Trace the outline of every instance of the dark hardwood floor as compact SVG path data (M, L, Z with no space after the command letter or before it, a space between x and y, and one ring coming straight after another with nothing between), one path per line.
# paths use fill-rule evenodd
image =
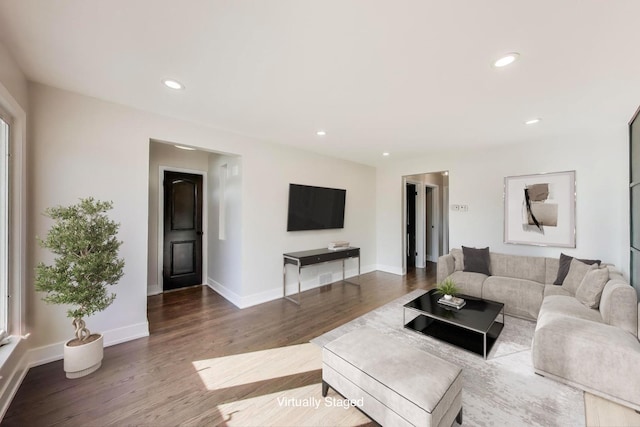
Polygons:
M33 368L27 374L2 423L7 426L29 426L178 425L223 403L313 384L320 382L320 371L316 371L213 391L205 389L194 368L193 361L305 343L322 334L418 288L431 288L435 282L435 264L430 263L426 269L416 269L404 277L381 272L372 272L361 276L361 288L340 282L303 292L301 307L283 299L240 310L207 287L196 287L149 297L148 302L149 337L105 348L102 368L87 377L71 380L65 379L62 360Z

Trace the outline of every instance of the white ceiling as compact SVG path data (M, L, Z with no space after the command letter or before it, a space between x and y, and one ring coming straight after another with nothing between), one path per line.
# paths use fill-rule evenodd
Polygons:
M486 145L526 143L579 135L626 125L640 101L639 0L384 0L229 0L225 1L111 0L0 0L0 40L11 52L30 80L174 117L202 123L273 142L284 143L372 165L434 149ZM520 61L504 69L492 69L490 61L510 51L521 52ZM159 83L168 76L185 83L187 90L173 93ZM535 116L544 118L539 125L525 126L522 122ZM325 137L315 136L318 128L328 131ZM388 159L381 156L383 151L392 152Z

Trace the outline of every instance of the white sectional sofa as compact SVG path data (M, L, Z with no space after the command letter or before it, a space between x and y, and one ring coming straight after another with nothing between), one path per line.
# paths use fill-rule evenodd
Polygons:
M531 320L537 322L532 348L533 365L537 373L571 385L640 411L640 329L637 292L613 266L586 266L578 260L573 260L567 278L561 286L552 284L558 280L559 259L489 253L490 275L465 270L463 250L453 249L451 253L438 258L437 282L452 278L463 294L503 302L506 314ZM603 285L601 297L598 292L586 293L587 285L580 290L580 273L588 270L590 277L601 276Z

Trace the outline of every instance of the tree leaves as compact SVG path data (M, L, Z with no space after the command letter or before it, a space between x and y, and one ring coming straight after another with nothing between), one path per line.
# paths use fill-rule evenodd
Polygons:
M66 314L71 318L82 318L103 310L115 300L115 294L108 294L107 285L115 285L123 277L124 259L118 259L118 251L122 242L117 239L119 224L109 219L106 213L112 209L112 202L97 201L91 197L82 200L77 204L66 207L60 206L46 209L44 213L55 221L44 240L39 240L40 245L57 255L53 265L46 265L41 262L36 267L35 289L48 294L42 298L46 303L74 305Z

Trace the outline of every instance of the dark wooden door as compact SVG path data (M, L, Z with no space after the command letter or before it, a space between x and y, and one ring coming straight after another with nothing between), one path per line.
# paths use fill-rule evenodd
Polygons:
M406 262L407 270L415 269L416 249L416 185L407 183L406 186L406 208L407 216L406 223L407 231L406 229L407 237L407 258Z
M163 290L169 290L189 286L202 284L202 202L203 198L202 189L202 175L165 171L164 178L164 223Z

